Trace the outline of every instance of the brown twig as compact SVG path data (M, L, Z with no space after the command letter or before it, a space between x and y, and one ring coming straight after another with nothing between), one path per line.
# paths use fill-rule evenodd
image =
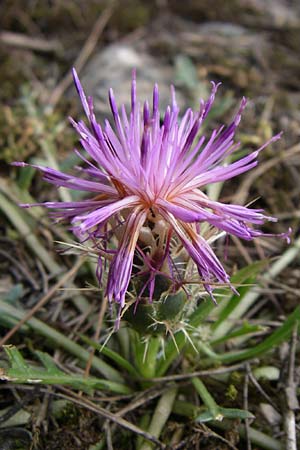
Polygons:
M271 398L265 391L255 377L252 372L250 367L249 365L249 370L248 368L247 372L249 379L251 382L260 393L273 407L278 413L276 405Z
M81 257L73 267L53 286L39 301L16 325L1 339L0 343L0 347L6 343L19 329L22 325L28 321L41 307L45 305L50 298L54 295L56 291L68 281L78 270L85 260L85 257Z
M273 285L277 287L281 288L282 291L294 294L300 297L300 289L294 288L295 287L290 287L286 284L280 281L281 282L279 282L275 280L269 280L269 284Z
M156 388L154 389L152 388L147 391L142 393L138 398L134 398L134 400L121 409L117 412L116 411L116 416L120 417L135 409L140 407L146 404L159 396L160 396L170 388L170 385L166 386L162 387L164 388Z
M89 36L88 37L79 54L72 65L72 66L76 68L77 72L80 72L86 62L93 51L101 34L109 20L113 12L114 7L114 3L111 3L103 12L97 20L94 25ZM54 107L68 87L72 84L72 75L69 70L68 72L62 79L56 87L52 92L48 100L48 104Z
M240 363L227 367L222 367L217 369L205 370L196 371L191 373L181 374L172 375L161 377L149 378L149 381L154 382L159 382L174 381L183 380L196 377L199 376L206 376L222 374L227 373L243 368L245 364L244 363Z
M23 266L20 262L7 252L1 249L0 250L0 255L1 255L13 264L23 275L36 291L39 287L38 283L35 280L27 269L27 268Z
M227 439L220 435L204 424L203 423L200 425L198 425L197 430L201 430L199 431L206 437L212 437L219 440L227 445L230 449L234 450L238 450L237 447L227 440Z
M0 43L11 46L16 47L22 48L35 51L44 52L58 52L62 50L62 46L58 41L54 40L43 39L38 37L31 37L24 34L6 31L2 31L0 34Z

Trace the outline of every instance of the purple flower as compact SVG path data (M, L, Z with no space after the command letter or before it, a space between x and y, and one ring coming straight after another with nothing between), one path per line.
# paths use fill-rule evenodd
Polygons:
M108 121L101 127L94 115L92 98L86 98L75 70L73 70L74 81L89 123L71 121L79 136L84 155L75 150L85 164L84 168L78 168L79 176L70 175L47 167L33 166L42 172L46 181L55 185L91 193L90 197L84 200L71 202L45 202L43 206L54 209L56 217L70 220L74 232L79 238L92 240L99 250L100 255L109 254L110 264L106 289L109 300L117 302L122 309L125 303L125 298L132 274L134 258L142 261L143 267L139 273L149 274L142 292L148 287L150 299L153 294L156 273L164 273L172 279L172 270L164 270L170 263L170 241L174 239L184 248L196 265L203 285L212 298L213 286L217 283L230 284L230 278L208 243L200 233L202 223L207 222L215 228L249 241L258 236L269 236L253 226L262 224L265 220L276 221L275 217L266 217L261 209L253 209L243 206L226 204L209 199L202 189L208 184L227 180L256 167L258 154L266 145L279 139L280 134L275 136L259 149L226 165L223 161L238 148L239 144L234 143L234 135L247 101L243 98L239 109L232 122L213 131L210 137L198 136L201 126L211 108L218 86L213 83L210 97L206 102L201 100L199 110L194 112L189 108L179 120L179 109L176 103L174 87L171 88L171 106L167 107L161 124L160 119L158 86L154 86L152 110L146 101L142 109L136 97L136 78L133 72L131 94L131 111L128 115L123 104L119 112L112 89L109 93L109 99L114 121L114 131ZM113 234L117 239L117 248L109 245ZM288 238L288 233L279 236Z

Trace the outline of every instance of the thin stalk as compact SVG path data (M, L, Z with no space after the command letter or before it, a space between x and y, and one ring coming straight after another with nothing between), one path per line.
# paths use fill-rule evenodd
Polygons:
M248 360L259 356L273 349L281 343L287 340L293 332L293 328L297 322L298 325L300 318L300 305L288 317L283 324L265 339L254 347L252 347L236 351L233 351L221 354L215 354L211 352L208 358L202 358L201 363L202 367L206 367L211 366L212 361L218 361L224 363L230 363L235 362L241 360Z
M214 418L214 419L219 421L223 419L223 415L220 412L219 407L207 389L202 381L198 378L194 378L193 380L192 378L192 383L203 402L207 407Z

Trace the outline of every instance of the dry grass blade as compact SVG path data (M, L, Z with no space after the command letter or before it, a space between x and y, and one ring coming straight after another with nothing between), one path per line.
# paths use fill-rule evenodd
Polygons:
M40 300L21 320L2 338L0 342L0 346L4 345L19 329L22 325L28 321L41 307L45 305L50 298L54 295L56 291L75 275L80 267L85 261L85 257L81 257L73 267L53 286Z

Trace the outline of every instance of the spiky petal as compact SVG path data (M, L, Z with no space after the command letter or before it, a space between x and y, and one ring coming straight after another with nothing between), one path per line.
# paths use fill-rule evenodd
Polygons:
M56 216L70 220L75 234L83 239L90 238L107 250L107 243L114 232L120 243L110 263L106 290L109 300L124 307L126 294L131 277L134 258L139 241L149 223L160 229L159 238L153 239L147 254L139 251L139 256L144 255L144 262L151 272L148 282L151 297L154 289L155 270L160 272L163 262L170 259L168 243L172 232L182 244L195 263L204 286L211 296L215 282L230 284L230 278L211 248L199 231L199 223L207 222L214 227L243 239L251 240L258 236L269 236L252 225L259 225L268 220L273 221L277 219L264 215L262 209L253 209L243 206L226 204L210 200L202 190L208 184L224 181L237 176L255 167L259 153L269 144L279 139L280 134L273 137L259 149L224 166L224 160L239 147L234 141L235 132L246 104L246 98L242 99L239 109L230 124L213 131L209 138L199 135L199 131L211 108L219 85L212 83L212 90L208 101L201 100L199 110L194 112L189 108L180 120L173 86L171 90L171 105L167 107L161 125L160 120L158 86L154 85L152 110L147 101L142 108L137 100L135 71L133 72L131 94L131 110L128 116L124 105L118 110L112 89L109 90L109 99L114 122L114 130L109 121L105 121L103 127L96 121L91 97L87 99L74 68L73 73L75 85L88 121L88 126L83 122L70 119L79 136L84 155L75 150L76 154L82 159L84 166L78 169L78 176L70 175L47 167L33 166L42 172L45 180L55 185L92 193L86 200L70 202L47 202L41 205L54 209ZM155 252L161 254L161 260L157 265L150 261ZM168 232L161 231L161 221ZM289 232L279 236L288 239Z

